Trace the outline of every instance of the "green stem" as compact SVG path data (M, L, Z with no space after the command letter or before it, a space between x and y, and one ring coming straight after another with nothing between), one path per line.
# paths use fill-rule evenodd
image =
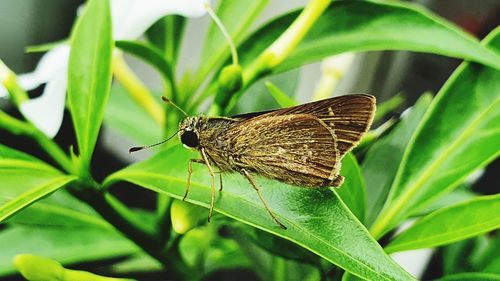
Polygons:
M39 144L42 149L44 149L49 156L68 173L73 174L74 172L74 166L70 159L56 143L40 131L34 126L28 122L24 122L13 117L9 115L2 111L0 111L0 127L16 135L22 135L27 136L35 140Z
M164 108L152 97L149 90L127 65L123 58L123 55L119 53L113 57L113 72L115 77L124 87L133 99L162 127L164 126L165 122Z
M4 64L2 60L0 60L0 83L3 84L8 91L11 99L16 106L19 107L21 103L29 99L28 95L24 90L20 88L16 80L16 75Z
M237 101L249 86L257 80L269 73L277 66L284 61L300 42L311 28L316 21L326 9L331 1L329 0L311 0L290 27L270 46L265 50L261 54L249 67L244 69L243 76L244 85L240 91L234 95L225 110L226 113L232 110Z
M172 228L171 221L170 209L174 198L168 196L164 194L158 194L157 205L157 215L156 226L159 238L161 241L163 248L168 242L170 237L170 233Z
M144 227L144 222L137 217L121 202L112 196L93 186L87 186L91 183L84 183L85 186L81 187L74 186L69 190L72 194L92 207L106 220L133 242L144 250L148 254L159 261L164 267L169 274L169 277L175 280L187 280L193 273L187 264L185 264L179 254L173 249L166 251L162 244L161 239L152 231ZM91 185L97 185L95 182Z
M331 0L311 0L304 9L299 16L285 32L269 47L265 50L262 56L269 60L267 63L268 67L272 68L278 65L291 53L304 37L319 17L325 11Z

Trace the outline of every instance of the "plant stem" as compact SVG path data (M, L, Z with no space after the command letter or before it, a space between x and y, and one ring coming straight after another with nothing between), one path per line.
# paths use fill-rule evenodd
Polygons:
M2 111L0 111L0 127L14 134L27 136L33 139L39 144L41 148L45 150L50 157L68 173L73 174L74 172L74 166L71 160L55 142L49 138L30 123L19 120L9 115Z
M127 65L121 53L114 54L113 63L113 72L115 77L124 87L130 95L162 128L165 123L164 109L152 96L149 90Z
M148 254L159 261L164 267L169 274L169 277L175 280L185 280L192 276L193 272L174 249L166 251L160 238L153 232L147 229L142 221L117 199L97 188L97 183L91 183L85 182L82 187L74 186L69 188L70 192L76 197L85 202L95 209L100 215L128 238L141 248Z
M15 105L19 107L21 103L29 99L26 92L20 88L16 80L16 75L4 64L2 60L0 60L0 84L3 84L8 91L9 91L10 97Z
M330 0L311 0L300 14L281 36L266 49L260 55L249 67L244 69L243 76L244 85L240 91L233 95L231 100L225 110L226 113L230 111L236 104L236 102L250 85L254 82L270 72L277 66L284 61L300 42L311 28L316 21L326 9L330 3Z
M330 3L330 0L311 0L304 9L299 16L285 32L269 47L263 52L262 57L269 56L268 67L272 68L279 64L291 53L304 37L319 17L323 13Z

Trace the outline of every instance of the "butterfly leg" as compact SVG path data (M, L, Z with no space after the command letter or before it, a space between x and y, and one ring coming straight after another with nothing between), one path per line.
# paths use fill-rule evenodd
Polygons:
M330 186L332 186L336 188L340 188L340 187L343 183L345 178L343 176L339 175L337 177L330 182Z
M205 151L202 147L201 151L202 157L209 170L211 177L211 203L208 215L208 222L210 222L210 218L211 218L214 206L215 194L215 175L207 156Z
M273 213L268 206L261 193L259 188L257 184L249 172L248 173L245 169L241 169L241 173L247 178L253 187L256 191L259 197L265 208L270 215L273 219L281 228L286 230L288 228L280 222Z
M190 159L188 163L188 172L187 185L186 190L184 196L182 200L184 201L187 197L189 191L191 179L192 171L192 165L193 161L195 163L205 164L205 161L202 159Z
M222 173L219 174L220 183L220 187L219 191L220 193L223 189L223 188Z

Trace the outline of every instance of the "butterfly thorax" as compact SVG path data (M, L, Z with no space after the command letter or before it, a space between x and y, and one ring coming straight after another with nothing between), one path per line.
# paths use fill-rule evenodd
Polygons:
M235 119L223 117L209 117L202 115L187 117L179 124L179 137L184 146L189 149L204 150L211 162L221 171L235 171L235 158L233 150L231 149L232 145L227 136L226 132L230 127L236 123Z

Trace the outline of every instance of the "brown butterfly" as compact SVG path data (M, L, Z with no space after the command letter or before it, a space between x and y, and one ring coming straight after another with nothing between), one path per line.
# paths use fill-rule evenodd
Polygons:
M193 162L205 164L210 172L212 192L208 219L209 221L214 207L215 185L215 166L221 173L236 172L247 178L257 193L265 208L278 225L284 229L287 229L276 217L266 203L253 176L258 175L294 185L314 188L339 187L345 178L339 175L341 160L360 140L370 127L375 113L375 99L372 95L357 94L336 97L287 108L239 115L228 117L209 117L202 115L187 117L180 122L178 134L185 147L199 151L202 159L190 159L188 166L187 186L184 199L188 196ZM136 151L145 147L135 147L129 151ZM222 174L220 180L220 190L222 190ZM172 104L167 98L163 100Z

